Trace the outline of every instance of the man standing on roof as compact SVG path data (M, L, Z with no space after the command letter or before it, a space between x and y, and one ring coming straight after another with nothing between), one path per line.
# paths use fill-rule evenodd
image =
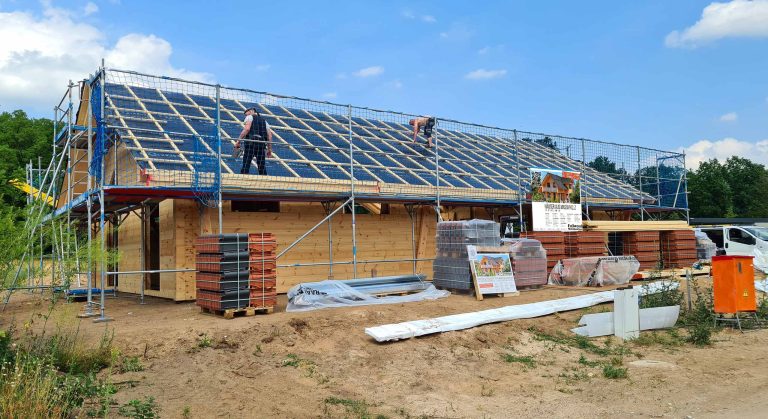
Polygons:
M245 111L244 128L240 134L235 146L238 150L241 146L241 141L245 141L243 148L243 165L240 174L248 174L254 156L255 156L259 175L266 175L265 158L271 157L272 151L272 132L266 120L257 112L256 108L252 107Z
M428 139L427 149L432 147L432 142L431 138L432 134L432 130L435 124L435 118L428 116L422 116L424 117L415 118L410 120L409 123L413 128L413 141L416 142L418 137L419 128L423 127L424 136Z

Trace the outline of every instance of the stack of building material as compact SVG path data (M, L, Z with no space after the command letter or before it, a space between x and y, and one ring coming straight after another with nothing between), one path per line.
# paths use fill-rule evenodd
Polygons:
M276 271L277 267L276 258L276 240L273 234L269 233L252 233L248 235L248 245L250 268L249 282L250 292L250 307L254 307L260 309L272 309L276 304Z
M717 252L717 246L705 233L701 232L695 232L697 255L698 260L706 263L711 262L713 256L715 256Z
M217 313L227 311L234 311L250 308L271 310L276 304L276 263L275 258L276 242L273 235L268 233L259 234L230 234L201 236L196 239L196 304L207 311Z
M606 244L607 240L607 233L596 231L576 231L565 233L565 238L566 254L570 257L608 256Z
M441 222L437 223L436 248L436 258L433 263L433 281L436 287L457 290L468 290L473 289L472 279L467 251L467 245L486 246L500 246L499 224L492 221L476 220Z
M564 239L565 233L554 231L539 231L535 232L522 232L520 237L538 240L546 250L547 260L547 268L551 270L557 263L561 259L567 257L566 247Z
M509 250L515 281L517 287L531 287L545 285L548 279L547 270L547 252L538 240L528 239L504 239L505 245Z
M660 261L660 233L657 231L637 231L635 232L626 232L622 233L623 250L621 254L634 256L640 263L640 271L652 270L661 268Z
M679 231L661 231L661 251L665 268L680 268L689 267L698 261L697 257L696 240L693 230L683 230Z

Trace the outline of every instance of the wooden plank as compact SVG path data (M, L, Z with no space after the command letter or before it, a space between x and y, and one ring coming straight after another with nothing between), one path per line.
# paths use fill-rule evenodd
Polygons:
M676 230L692 230L685 220L677 221L621 221L585 220L583 223L584 228L593 231L604 231L608 232L615 231L653 231Z

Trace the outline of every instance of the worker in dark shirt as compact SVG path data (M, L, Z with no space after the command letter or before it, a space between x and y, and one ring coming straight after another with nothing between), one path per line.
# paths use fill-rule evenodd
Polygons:
M265 157L271 157L272 149L272 132L266 120L253 107L245 110L244 128L240 134L235 146L237 148L241 148L241 142L246 142L243 146L243 165L240 174L248 174L252 161L253 157L256 157L256 162L259 175L266 175Z
M410 120L409 123L413 128L413 141L416 142L417 141L419 129L423 127L424 136L428 139L427 149L432 147L432 130L435 124L435 118L428 116L423 117L415 118Z

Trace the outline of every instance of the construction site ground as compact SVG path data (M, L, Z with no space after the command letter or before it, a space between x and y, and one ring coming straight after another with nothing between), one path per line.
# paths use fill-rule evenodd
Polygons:
M470 296L453 295L437 301L288 313L284 311L286 301L283 295L274 314L225 319L201 313L195 303L177 303L151 298L142 306L133 294L107 299L109 324L76 319L83 303L56 304L46 328L77 328L84 339L97 341L107 329L114 332L114 344L123 356L138 356L144 371L116 373L110 378L118 387L116 403L153 396L159 405L161 417L263 417L436 417L445 418L564 417L573 418L618 417L765 417L768 405L764 387L768 380L768 330L741 332L726 329L714 335L712 347L664 344L665 331L644 345L629 343L625 355L602 355L570 343L553 341L540 334L572 336L569 331L583 313L613 310L611 304L529 320L518 320L384 344L377 343L364 333L365 327L565 297L599 290L595 289L567 289L560 287L523 292L517 297L488 298L480 303ZM39 328L43 322L35 313L47 313L50 303L37 295L18 291L0 318L0 329L14 322L21 328L35 318L30 327ZM613 363L629 369L627 379L605 379L602 366ZM600 348L614 348L621 343L613 338L597 338L592 341Z

